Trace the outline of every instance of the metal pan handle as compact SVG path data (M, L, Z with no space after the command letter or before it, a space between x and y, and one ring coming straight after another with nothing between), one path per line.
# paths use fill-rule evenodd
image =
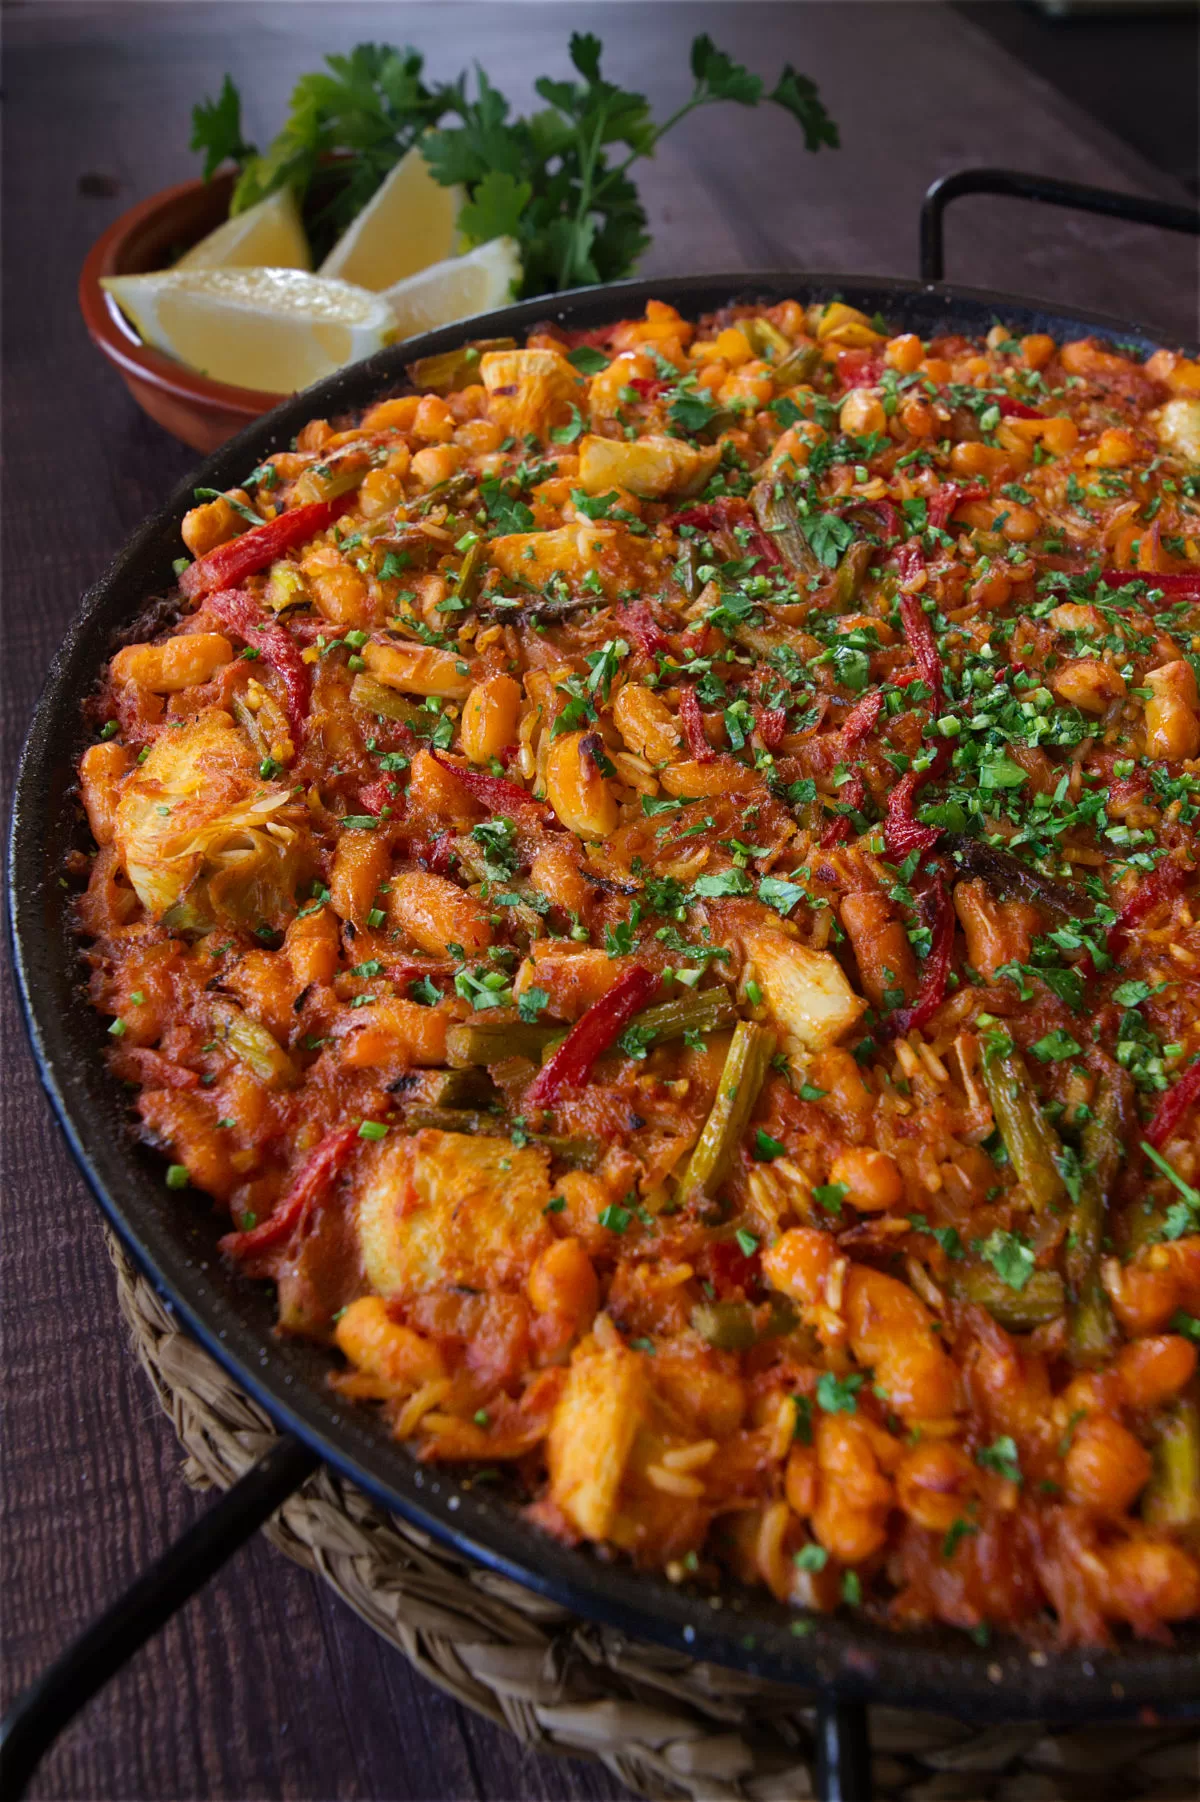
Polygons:
M321 1460L298 1440L285 1436L85 1630L14 1703L0 1725L0 1798L13 1802L22 1796L40 1761L64 1727L97 1692L233 1554L317 1468Z
M1200 209L1039 175L1000 168L968 168L941 177L930 186L923 201L920 220L920 272L922 281L941 281L944 276L944 212L951 201L964 195L987 194L1013 197L1110 216L1195 235L1200 234Z

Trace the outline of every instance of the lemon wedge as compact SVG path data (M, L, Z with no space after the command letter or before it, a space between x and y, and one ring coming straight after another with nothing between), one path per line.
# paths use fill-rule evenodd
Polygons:
M380 297L390 305L399 337L406 338L503 305L509 300L522 274L518 242L510 237L498 237L464 255L439 262L386 289Z
M107 278L102 283L146 342L215 380L280 394L304 387L348 363L370 355L397 334L392 313L384 298L342 281L326 279L292 268L181 270Z
M453 254L457 244L455 220L465 197L461 189L444 187L435 180L418 145L412 148L400 159L367 205L359 212L320 266L319 274L352 282L378 292Z
M245 211L229 218L191 248L173 265L177 269L204 269L238 267L265 267L311 270L311 255L293 191L285 186Z

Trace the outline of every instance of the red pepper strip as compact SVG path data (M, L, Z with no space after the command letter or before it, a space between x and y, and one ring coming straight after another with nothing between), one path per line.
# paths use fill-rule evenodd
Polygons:
M648 658L668 651L670 647L668 638L659 628L645 602L640 600L627 603L620 607L617 617L620 629L628 634L640 654Z
M1200 1102L1200 1059L1196 1059L1184 1072L1176 1084L1162 1099L1147 1130L1146 1140L1156 1150L1160 1150L1173 1134L1193 1106Z
M996 404L1000 413L1004 417L1029 418L1042 418L1046 417L1037 409L1008 396L997 397Z
M205 595L205 607L218 619L249 642L252 634L265 659L281 678L285 691L285 706L293 736L299 742L303 739L311 694L311 676L298 648L286 629L277 623L266 619L252 596L243 590L227 589Z
M689 752L693 760L707 762L714 758L715 752L705 735L701 710L694 687L685 687L680 691L679 716Z
M843 722L841 729L842 742L845 750L850 750L865 740L874 728L884 707L884 697L881 690L877 689L867 694L853 706Z
M964 488L952 482L941 486L928 501L928 526L944 531L956 508L964 502L985 498L990 494L988 488L980 485Z
M518 784L502 777L497 777L471 767L462 767L449 762L431 750L430 755L439 766L457 779L490 814L496 815L520 808L534 808L544 812L546 804L539 800Z
M1109 587L1125 585L1135 581L1144 581L1151 588L1161 588L1164 592L1177 594L1188 597L1200 598L1200 571L1151 572L1134 569L1104 569L1101 573L1101 578Z
M773 751L778 749L785 733L787 721L787 713L785 708L768 709L755 702L754 707L758 734L766 749Z
M625 971L609 991L590 1006L572 1028L563 1042L542 1067L526 1093L525 1101L529 1106L544 1107L551 1105L563 1088L584 1086L597 1059L609 1049L633 1019L647 1004L657 985L658 977L644 966L634 965Z
M653 400L667 384L662 380L655 378L631 378L628 384L645 400Z
M1119 911L1116 919L1107 932L1106 949L1111 957L1117 958L1125 948L1133 929L1149 916L1158 905L1178 893L1194 873L1174 860L1163 863L1140 883L1134 894Z
M393 777L382 775L359 789L359 798L362 810L377 816L381 815L386 807L393 816L400 814L404 807L404 793Z
M195 561L182 572L179 581L180 590L189 600L197 600L220 589L233 588L295 546L306 542L331 524L355 499L353 492L333 501L312 503L288 510L273 520L253 528Z
M763 1283L761 1253L757 1250L747 1257L735 1240L714 1240L701 1252L697 1262L715 1290L719 1300L726 1300L738 1296L758 1295L762 1291Z
M729 498L713 502L696 504L668 517L666 524L673 526L684 524L694 526L698 531L710 533L719 530L733 532L735 528L747 530L749 534L747 549L769 566L782 566L785 559L770 536L761 533L748 502L740 498Z
M911 1030L925 1025L941 1005L946 996L955 931L956 916L950 894L944 882L939 878L922 899L922 913L928 907L932 914L932 936L930 950L923 966L917 995L912 1005L898 1010L883 1023L882 1031L887 1036L904 1036Z
M219 1249L226 1254L240 1258L253 1256L276 1246L301 1224L311 1207L327 1194L346 1165L358 1141L360 1129L352 1125L335 1130L328 1135L306 1161L290 1188L268 1219L251 1229L228 1234L219 1241Z
M941 663L931 625L916 594L901 593L899 600L902 626L906 641L913 655L921 678L931 690L933 710L940 713L944 699L943 676Z
M902 859L914 851L924 852L933 848L940 835L938 827L917 823L913 816L913 804L916 792L929 773L908 771L892 790L889 797L884 825L884 843L890 858Z
M841 842L848 841L853 835L853 829L850 821L844 814L833 817L826 826L819 842L819 849L829 849Z

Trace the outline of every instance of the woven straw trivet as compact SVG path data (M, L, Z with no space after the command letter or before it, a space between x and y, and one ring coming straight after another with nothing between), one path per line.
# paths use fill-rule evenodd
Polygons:
M519 1586L470 1564L373 1503L324 1466L263 1529L276 1547L324 1580L428 1679L476 1712L509 1729L533 1752L595 1757L629 1788L651 1798L691 1798L695 1802L797 1802L812 1795L812 1700L794 1688L763 1683L585 1622ZM1053 1732L1035 1724L979 1729L937 1716L873 1707L871 1721L877 1795L914 1802L1080 1802L1194 1802L1200 1791L1200 1735L1195 1728L1145 1729L1126 1723ZM182 1475L194 1488L230 1487L278 1437L265 1413L188 1337L109 1235L120 1303L138 1356L188 1456Z

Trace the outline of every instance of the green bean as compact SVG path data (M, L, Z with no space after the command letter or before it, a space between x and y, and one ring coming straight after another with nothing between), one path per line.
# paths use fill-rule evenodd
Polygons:
M1154 1470L1142 1500L1142 1516L1149 1526L1187 1533L1192 1538L1200 1526L1200 1408L1193 1393L1178 1398L1154 1423Z
M1073 1362L1086 1365L1100 1362L1114 1347L1116 1329L1109 1300L1101 1279L1100 1268L1109 1207L1125 1158L1121 1079L1105 1070L1101 1073L1092 1105L1092 1116L1082 1130L1080 1145L1082 1173L1079 1197L1073 1207L1064 1264L1073 1299L1069 1319L1068 1337Z
M499 1114L463 1108L417 1105L404 1110L405 1124L412 1128L431 1128L447 1132L511 1139L513 1125ZM582 1135L572 1137L529 1133L523 1135L523 1141L548 1151L556 1159L572 1168L592 1169L599 1164L605 1150L597 1138Z
M701 591L701 585L698 577L699 557L694 540L688 540L681 545L679 557L675 566L675 578L689 600L695 600Z
M951 1280L953 1294L983 1307L1003 1326L1010 1331L1025 1332L1059 1318L1066 1310L1066 1298L1063 1280L1056 1271L1034 1270L1019 1291L1012 1289L995 1271L976 1265L955 1273Z
M1027 1066L1020 1052L1010 1044L1007 1051L984 1053L983 1076L993 1108L996 1125L1032 1208L1039 1212L1062 1205L1069 1198L1058 1165L1062 1157L1062 1143L1043 1115Z
M451 597L454 601L467 602L474 597L483 575L486 561L486 551L483 541L479 540L467 549L452 588Z
M457 1068L438 1073L432 1084L431 1103L437 1107L485 1110L494 1105L500 1105L502 1098L484 1067L473 1065L465 1068Z
M737 1005L727 989L719 985L703 990L690 991L645 1010L632 1021L629 1030L637 1033L650 1045L682 1036L688 1030L715 1031L735 1024L738 1018Z
M805 577L820 576L824 568L815 557L800 525L800 518L796 504L783 482L773 478L767 478L757 484L751 495L753 511L762 531L772 538L785 562L794 572Z
M408 376L416 390L444 395L478 382L480 358L487 352L506 351L516 349L516 340L510 337L474 340L453 350L418 359L406 367Z
M560 1024L538 1024L511 1020L453 1025L447 1029L447 1050L453 1063L463 1065L494 1065L516 1055L539 1063L544 1052L555 1040L563 1037L566 1029Z
M692 1153L676 1199L681 1207L705 1195L712 1195L728 1171L766 1077L776 1042L770 1030L751 1022L739 1021L731 1040L713 1107Z

